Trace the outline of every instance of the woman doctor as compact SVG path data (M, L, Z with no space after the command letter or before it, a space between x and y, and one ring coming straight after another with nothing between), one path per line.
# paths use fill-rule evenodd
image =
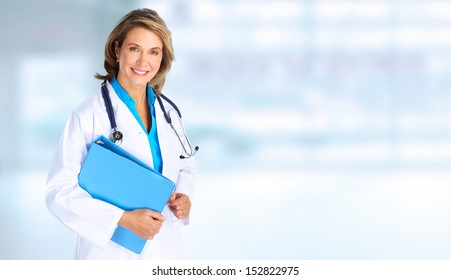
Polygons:
M125 211L108 203L93 198L78 185L78 175L82 164L92 142L100 135L108 137L111 133L111 127L101 91L87 99L75 109L66 124L49 171L46 187L46 199L47 207L56 218L77 235L75 259L177 259L182 257L182 227L189 224L194 179L197 168L194 157L180 155L186 154L181 143L186 144L188 140L181 126L174 125L178 131L177 135L166 121L162 109L155 100L162 90L166 76L174 59L171 35L165 23L154 10L147 9L136 9L125 15L111 33L105 45L105 58L104 65L107 75L95 74L97 78L106 82L117 125L123 134L121 147L177 184L176 188L161 214L147 209L139 209L132 211ZM148 240L141 254L136 254L110 240L117 226L128 228L139 236ZM168 102L164 102L165 111L173 113L174 109Z

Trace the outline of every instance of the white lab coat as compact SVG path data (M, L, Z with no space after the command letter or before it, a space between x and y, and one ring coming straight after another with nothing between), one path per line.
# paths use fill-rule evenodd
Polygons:
M46 187L46 199L47 207L54 216L77 235L77 241L75 259L180 259L182 255L182 226L189 224L189 219L178 220L166 206L162 212L166 219L157 235L146 243L142 253L138 255L118 245L110 240L119 220L123 213L122 209L105 202L93 198L78 185L78 176L81 166L89 148L94 139L101 135L108 137L112 131L102 96L100 91L86 100L74 111L66 124L49 171ZM194 179L197 167L194 157L180 160L180 155L184 154L183 149L176 135L167 123L159 104L155 100L155 111L157 128L163 163L163 175L176 182L176 192L187 194L192 202ZM148 139L142 128L128 108L119 98L110 84L107 84L115 115L118 128L124 134L121 147L152 167L153 165L152 156ZM179 122L172 117L174 126L185 142L184 134ZM163 99L166 111L173 108Z

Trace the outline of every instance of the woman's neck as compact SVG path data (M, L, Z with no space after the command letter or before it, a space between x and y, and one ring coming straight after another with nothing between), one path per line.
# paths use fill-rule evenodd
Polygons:
M136 106L142 106L143 103L147 103L147 94L146 96L147 90L147 85L143 86L138 86L131 84L130 84L125 81L122 81L119 76L117 80L119 83L123 88L130 96L136 103Z

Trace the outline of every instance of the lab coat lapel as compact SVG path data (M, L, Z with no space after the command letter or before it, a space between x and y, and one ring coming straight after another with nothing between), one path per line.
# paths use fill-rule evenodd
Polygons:
M170 127L166 120L158 102L158 100L155 100L155 112L157 127L157 131L159 142L163 163L163 169L162 171L163 175L168 176L168 171L171 163L171 159L170 144L167 140L168 135L168 131L167 131Z
M153 168L153 163L151 149L148 141L147 134L143 130L141 126L132 113L128 108L117 95L114 90L109 84L110 96L114 110L116 114L116 120L119 130L123 132L124 139L121 145L124 149L132 154ZM143 149L143 147L148 147L147 149Z
M131 124L132 125L134 129L138 131L142 130L142 129L139 123L136 119L133 114L123 102L116 93L111 85L112 84L108 84L108 88L110 93L110 98L112 102L113 108L115 109L116 117L116 122L117 122L123 118L126 120L127 126L128 128Z

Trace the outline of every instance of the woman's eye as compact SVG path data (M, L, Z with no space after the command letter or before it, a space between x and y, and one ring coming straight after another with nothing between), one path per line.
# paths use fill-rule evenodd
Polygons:
M152 51L153 56L154 55L158 55L160 53L157 51Z
M136 47L130 47L130 51L136 52L137 50L138 52L138 48Z

